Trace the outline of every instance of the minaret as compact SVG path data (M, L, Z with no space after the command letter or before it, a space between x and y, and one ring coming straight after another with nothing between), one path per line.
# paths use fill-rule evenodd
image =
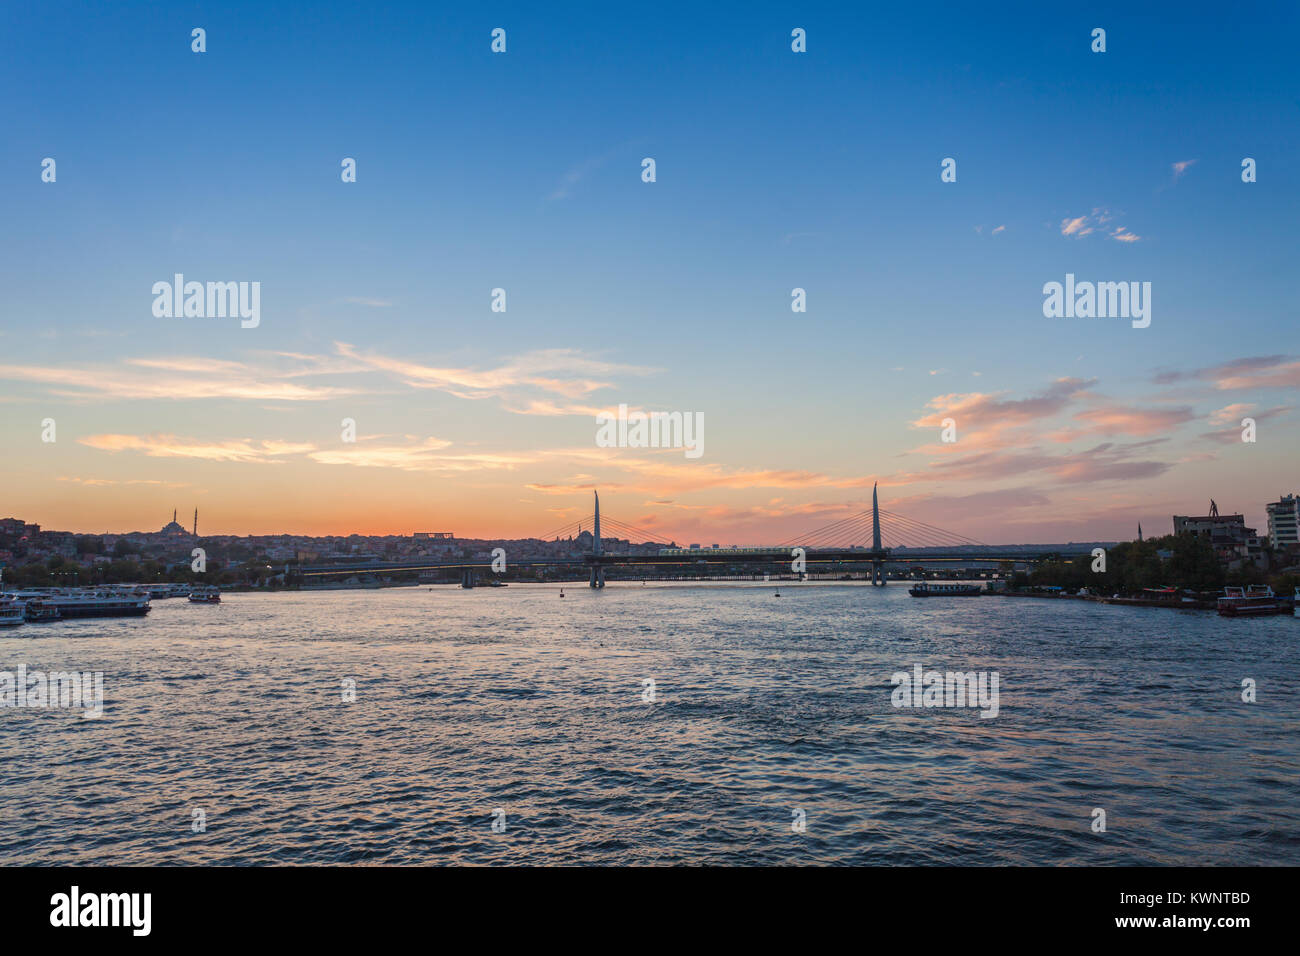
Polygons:
M176 508L174 508L173 519L173 523L176 523L177 519L177 514L178 512Z
M1138 532L1137 539L1139 542L1143 541L1142 531L1140 521L1138 524Z
M197 538L197 525L198 509L196 508L194 513L193 536Z

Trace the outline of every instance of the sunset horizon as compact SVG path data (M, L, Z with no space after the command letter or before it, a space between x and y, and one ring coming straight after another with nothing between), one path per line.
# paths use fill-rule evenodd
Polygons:
M862 510L877 480L898 510L981 540L1125 539L1216 500L1261 526L1265 503L1292 492L1300 353L1279 347L1298 316L1287 269L1296 128L1269 77L1285 61L1257 55L1240 81L1206 83L1199 63L1245 25L1219 24L1217 33L1117 13L1125 43L1099 56L1043 10L1019 18L950 11L945 29L923 40L906 13L827 12L813 54L791 54L788 25L762 21L739 27L714 12L683 38L667 25L521 12L509 54L483 57L472 44L452 44L425 64L417 10L399 31L347 18L303 27L269 11L230 30L200 55L162 40L185 23L145 20L114 44L21 49L2 71L50 65L39 114L11 103L4 175L8 306L0 334L1 437L10 449L2 506L15 516L77 533L155 528L159 512L199 507L214 534L408 534L432 523L480 537L533 535L589 512L585 496L600 487L612 513L652 532L761 545ZM701 452L599 446L595 415L619 408L698 415L705 426ZM251 144L219 157L200 133L176 135L158 156L145 132L198 97L212 129L242 129ZM463 70L464 89L421 93L439 117L435 132L383 101L385 87L437 71ZM305 28L318 48L376 52L363 71L319 71L308 46L275 44ZM620 58L592 60L607 88L563 68L560 49L617 45ZM111 100L82 80L97 71L120 72ZM650 79L665 43L678 52L678 71ZM459 10L439 30L479 30L475 15ZM870 88L838 71L857 61L872 64ZM744 79L714 75L718 60L744 62ZM1178 84L1178 97L1140 95L1145 83ZM165 50L148 75L119 67ZM798 101L803 110L784 123L767 111ZM481 117L499 117L495 138L475 136ZM1089 123L1111 135L1075 141L1073 130ZM312 75L312 95L278 80ZM1252 25L1252 43L1282 36Z

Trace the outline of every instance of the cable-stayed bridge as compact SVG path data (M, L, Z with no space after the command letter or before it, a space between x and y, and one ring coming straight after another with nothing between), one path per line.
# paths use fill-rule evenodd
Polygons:
M567 556L507 556L508 568L587 569L590 587L603 588L608 568L640 568L660 574L711 576L726 570L745 569L745 573L793 573L868 572L873 585L885 585L885 566L902 567L996 564L1005 562L1032 563L1062 552L1010 546L994 546L879 507L877 490L873 488L872 509L809 530L786 542L764 548L677 547L668 544L675 539L663 533L638 528L601 511L598 493L593 493L594 511L532 540L581 540L584 533L590 537L590 550ZM304 581L364 573L460 571L462 586L473 587L478 574L493 572L493 560L447 560L349 562L303 566L297 569ZM631 543L640 541L636 551L628 550Z

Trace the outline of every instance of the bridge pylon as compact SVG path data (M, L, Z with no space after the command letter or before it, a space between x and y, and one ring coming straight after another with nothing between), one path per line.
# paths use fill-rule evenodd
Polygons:
M594 490L595 508L593 544L593 552L597 559L596 563L592 565L589 586L594 589L603 588L605 584L605 575L603 565L599 563L599 559L602 554L602 549L600 523L600 509L598 492Z
M882 550L882 545L880 527L878 502L877 483L873 482L872 533L872 549L878 555ZM872 562L872 586L886 586L883 570L883 562L876 557Z

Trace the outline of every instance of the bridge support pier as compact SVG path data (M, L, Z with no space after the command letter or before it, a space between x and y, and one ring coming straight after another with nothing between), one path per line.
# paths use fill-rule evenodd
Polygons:
M882 562L878 561L872 561L872 586L885 586L886 583L883 572Z
M603 566L599 565L594 565L591 570L589 586L594 589L605 587L605 576Z
M475 585L475 578L473 569L467 568L462 570L461 579L461 587L465 589L472 589Z

